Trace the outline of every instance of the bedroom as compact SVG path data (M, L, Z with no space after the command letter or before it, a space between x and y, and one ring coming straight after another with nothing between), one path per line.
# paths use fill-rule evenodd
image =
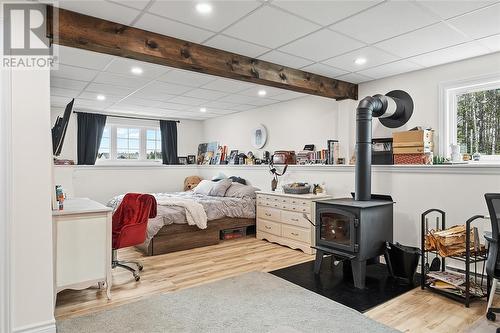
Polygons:
M327 253L319 274L312 272L323 238L315 236L321 199L346 198L372 184L367 193L389 195L394 202L392 218L384 240L421 249L421 214L432 207L446 211L446 226L463 225L475 214L490 215L484 194L500 192L498 143L493 118L498 114L500 5L497 1L252 1L58 1L53 6L68 10L46 18L55 64L50 70L18 69L3 60L2 77L2 214L1 246L1 332L42 332L96 331L96 324L111 332L129 326L130 331L202 331L201 326L191 326L177 309L168 314L151 310L146 318L122 315L135 307L195 303L188 315L201 315L210 294L217 295L209 312L220 324L210 324L208 316L199 318L207 331L345 331L396 330L414 332L493 331L498 323L486 320L487 297L465 304L431 292L391 277L379 245L380 262L366 267L366 287L359 288L357 261L335 252ZM111 263L111 236L73 229L66 234L57 229L71 213L73 200L87 197L99 207L118 208L110 200L129 192L156 194L156 217L151 218L143 235L149 245L140 249L133 246L118 250L118 260L141 260L143 270L128 271ZM376 163L371 138L396 141L397 133L414 134L416 128L433 133L433 164L400 165L391 151L389 164ZM356 154L359 102L366 97L398 90L410 94L377 98L387 103L385 119L398 117L399 101L414 103L406 119L389 129L380 114L373 113L370 146L371 172L362 173L364 157ZM462 139L455 100L482 91L479 110L492 110L487 123L471 121L484 130L469 129ZM105 261L106 278L61 291L56 275L67 264L69 274L86 275L94 254ZM60 152L51 153L50 129L75 97ZM321 194L283 195L283 185L306 182L310 193L317 184ZM214 158L220 145L227 156L209 164L198 150L211 144ZM186 218L197 225L193 200L206 216L207 229L186 225ZM473 221L482 245L484 232L491 229L489 218ZM204 180L196 191L185 191L185 178L195 176ZM316 307L345 315L348 320L326 317L308 310ZM463 275L466 265L447 259L446 270ZM97 132L82 127L86 116L89 122L106 115ZM486 291L488 274L480 263L474 270ZM329 153L331 140L335 140L335 164L330 166L322 151ZM61 211L57 211L56 184L65 192ZM58 250L59 235L67 235L69 251ZM244 186L225 179L232 176L245 180ZM5 40L5 24L8 7L1 8ZM323 327L305 324L296 318L317 322ZM236 165L230 151L242 153ZM215 186L223 194L208 196ZM291 305L288 312L279 307L286 301ZM104 208L98 208L104 217L113 213ZM276 192L271 191L273 178L278 179ZM368 18L381 16L376 26ZM459 147L459 162L451 151ZM255 316L242 315L258 307ZM106 249L97 254L98 242ZM83 157L90 148L90 162ZM434 229L434 215L427 224ZM268 207L281 199L281 206ZM71 250L86 254L83 259Z

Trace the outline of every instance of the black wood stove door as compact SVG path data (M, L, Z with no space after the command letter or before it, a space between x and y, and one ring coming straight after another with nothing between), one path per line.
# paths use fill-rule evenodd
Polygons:
M317 238L316 242L317 244L353 253L358 252L357 237L358 218L352 213L345 210L334 208L322 208L317 211L317 223L316 234Z

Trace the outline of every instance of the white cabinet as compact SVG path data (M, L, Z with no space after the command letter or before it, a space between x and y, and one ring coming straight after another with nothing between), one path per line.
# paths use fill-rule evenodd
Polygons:
M287 194L276 192L257 192L257 238L275 242L295 249L299 249L308 254L314 254L315 250L311 248L315 243L315 229L308 219L314 223L314 200L318 200L330 198L330 196L321 194L317 195L312 194L296 195Z
M112 212L110 208L86 198L77 198L64 201L64 211L53 211L54 271L54 277L55 293L65 289L83 289L95 285L106 286L108 298L110 298L111 280L111 270Z

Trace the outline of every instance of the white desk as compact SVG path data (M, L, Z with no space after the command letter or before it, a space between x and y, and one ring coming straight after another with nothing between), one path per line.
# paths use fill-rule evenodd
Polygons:
M112 279L111 275L112 233L112 209L86 198L65 199L63 211L53 210L53 220L54 266L54 299L57 293L65 289L75 289L80 290L96 285L100 287L106 286L107 297L111 300L111 285Z

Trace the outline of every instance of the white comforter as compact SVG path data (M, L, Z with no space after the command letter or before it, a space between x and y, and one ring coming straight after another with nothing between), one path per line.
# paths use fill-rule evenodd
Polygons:
M186 218L188 225L195 225L202 229L207 229L207 222L208 218L202 205L194 200L186 199L182 199L174 197L168 197L162 196L157 198L157 206L169 206L180 207L184 208Z

